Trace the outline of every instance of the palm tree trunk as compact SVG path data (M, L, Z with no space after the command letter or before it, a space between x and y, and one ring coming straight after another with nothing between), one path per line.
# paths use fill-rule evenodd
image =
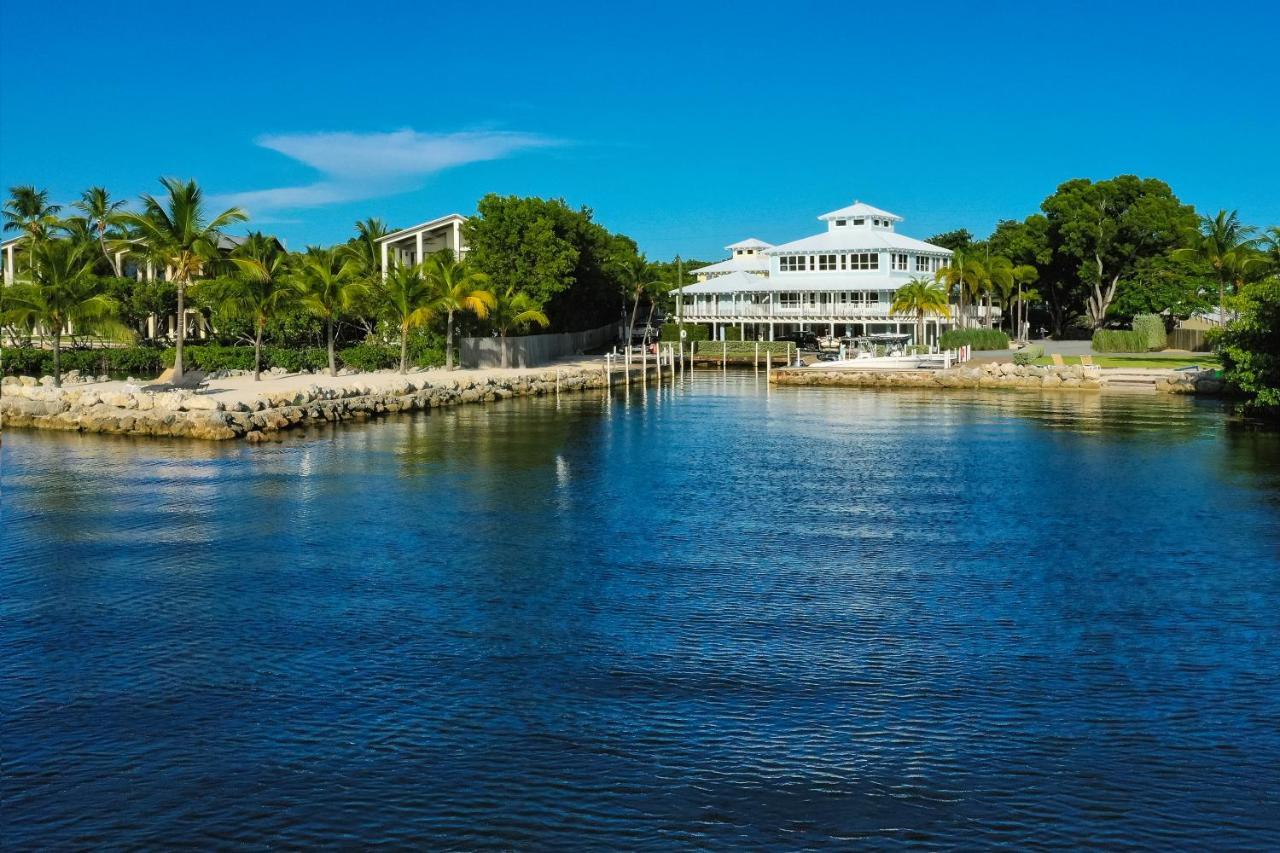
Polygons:
M332 316L328 316L326 320L327 348L328 352L329 371L331 376L336 376L336 363L333 324Z
M451 371L454 369L453 358L453 327L452 323L453 313L451 309L447 314L446 341L446 369Z
M261 369L261 342L263 327L263 322L259 319L255 326L254 365L254 381L260 381Z
M628 327L628 331L626 345L629 349L632 343L635 322L638 309L638 302L640 297L641 291L637 290L634 298L633 307Z
M401 328L401 345L400 368L400 373L403 374L407 373L407 346L408 324L404 323Z
M175 384L182 382L184 372L183 355L183 348L185 333L185 282L180 280L177 284L177 336L175 344L175 362L171 382Z
M54 330L53 339L53 378L55 387L61 387L62 381L60 366L60 356L61 328L60 326Z

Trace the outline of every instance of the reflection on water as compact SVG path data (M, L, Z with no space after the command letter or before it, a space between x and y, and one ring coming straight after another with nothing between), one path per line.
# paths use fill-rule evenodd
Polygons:
M799 847L812 845L1274 847L1280 842L1280 691L1280 443L1275 435L1230 430L1214 404L1158 396L767 388L752 374L706 372L681 385L462 408L314 430L262 446L11 432L4 437L0 609L1 796L6 840L18 847L316 844L338 838L430 847Z

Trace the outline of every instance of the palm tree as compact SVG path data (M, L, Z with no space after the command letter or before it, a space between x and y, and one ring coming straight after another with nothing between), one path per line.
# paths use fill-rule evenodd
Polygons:
M486 318L495 305L496 299L492 293L479 287L488 282L488 276L472 269L463 261L455 259L452 253L446 250L428 257L423 265L423 273L433 293L431 304L432 311L437 315L442 314L446 316L446 370L453 370L453 318L456 313L469 312L481 319Z
M5 202L3 210L3 231L18 231L26 235L29 241L33 244L49 236L49 232L59 224L57 214L62 208L58 205L48 204L48 190L37 190L33 185L18 185L10 188L10 198ZM28 258L34 271L34 254Z
M3 322L33 328L40 325L52 335L54 385L61 387L60 353L63 331L70 323L86 331L125 333L117 319L120 309L119 303L107 293L107 284L92 273L96 260L88 245L67 240L41 240L32 246L33 281L4 288Z
M1174 250L1172 256L1177 260L1207 263L1214 271L1219 284L1219 323L1226 325L1225 302L1226 287L1229 283L1238 286L1258 263L1256 251L1257 240L1252 236L1257 229L1241 224L1237 211L1220 210L1215 217L1202 216L1200 234L1192 246Z
M997 292L1002 298L1002 302L1006 301L1013 288L1014 282L1012 261L1003 256L994 256L986 259L983 265L984 273L984 288L987 299L987 325L993 329L995 325L993 303Z
M1017 311L1017 327L1014 338L1021 339L1023 327L1025 322L1024 311L1024 303L1029 300L1034 301L1040 298L1038 293L1034 291L1028 291L1024 293L1023 285L1032 283L1038 279L1039 273L1035 266L1028 265L1018 265L1012 271L1017 287L1017 293L1015 300Z
M381 255L378 240L391 232L381 220L376 218L370 218L355 224L357 235L341 247L341 251L349 259L354 261L359 274L368 277L381 274Z
M509 331L535 323L545 329L550 323L549 319L542 309L542 305L525 292L517 290L513 287L499 295L495 294L495 303L490 312L490 320L503 342L501 349L501 365L504 369L509 366L509 353L506 343Z
M1280 226L1272 226L1267 228L1260 240L1260 248L1264 253L1273 274L1280 275Z
M193 179L184 183L174 178L162 178L161 182L169 196L163 203L147 193L142 196L143 208L142 213L124 212L118 215L122 221L137 228L138 234L151 255L167 267L176 286L178 322L173 383L181 382L183 375L183 347L185 336L185 290L192 279L203 274L217 256L217 244L223 228L233 223L247 220L247 214L239 208L230 208L207 220L202 191Z
M334 338L334 322L339 313L350 305L354 295L367 287L356 279L360 271L357 261L351 257L344 258L340 249L311 247L297 261L292 280L304 309L325 320L329 370L331 376L336 376L336 362Z
M924 325L927 313L945 317L949 309L949 300L945 289L937 283L918 278L914 278L896 291L891 307L892 312L916 315L917 344L923 344L925 337Z
M411 266L400 264L394 266L376 285L376 301L389 320L399 328L401 345L400 370L402 374L407 372L407 346L410 331L427 323L435 316L433 308L435 292L423 274L422 265Z
M107 240L107 231L114 223L120 210L125 204L124 200L113 201L104 187L94 186L83 192L80 200L72 205L83 213L91 226L103 255L111 266L117 278L123 274L116 257L108 251Z
M950 265L940 268L935 275L936 280L949 293L955 288L958 301L957 322L960 327L966 326L966 302L965 297L967 292L980 292L986 276L979 257L971 251L961 249L954 252Z
M222 315L247 319L254 324L254 381L260 381L262 340L266 324L297 297L297 291L289 281L289 257L274 238L256 232L248 235L245 241L235 249L230 259L236 270L235 275L206 281L197 287L200 296L205 297Z
M665 284L652 275L650 264L642 253L613 261L614 267L622 279L623 285L633 297L633 304L627 331L626 345L630 347L640 299L647 292L654 291Z

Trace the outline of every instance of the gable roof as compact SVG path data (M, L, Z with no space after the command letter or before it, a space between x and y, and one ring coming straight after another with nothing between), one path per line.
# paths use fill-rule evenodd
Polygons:
M776 255L806 252L835 251L913 251L941 255L949 257L954 254L951 250L884 229L864 228L837 228L837 229L776 246L766 251L765 255Z
M377 243L402 239L422 230L428 230L443 226L454 221L466 222L466 217L456 212L409 227L397 230L377 239Z
M843 208L820 215L817 219L824 220L830 220L839 218L870 217L886 219L896 222L900 222L904 219L898 215L855 200L854 204Z
M742 271L738 271L729 274L715 277L708 280L683 287L678 292L685 294L719 294L743 292L763 292L769 290L770 278L766 276L757 275Z
M694 275L716 275L740 271L751 272L767 272L769 268L768 258L762 253L750 256L738 256L719 262L688 271Z
M727 250L748 249L765 249L769 248L773 245L755 238L748 238L725 247Z

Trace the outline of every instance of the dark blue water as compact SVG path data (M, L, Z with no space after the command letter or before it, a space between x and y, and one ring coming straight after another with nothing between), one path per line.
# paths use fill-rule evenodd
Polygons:
M752 377L709 373L683 389L475 406L311 433L262 447L7 431L4 435L0 594L1 817L5 847L397 845L461 848L993 847L1269 848L1280 846L1280 437L1230 430L1217 407L1174 398L780 389L766 395Z

